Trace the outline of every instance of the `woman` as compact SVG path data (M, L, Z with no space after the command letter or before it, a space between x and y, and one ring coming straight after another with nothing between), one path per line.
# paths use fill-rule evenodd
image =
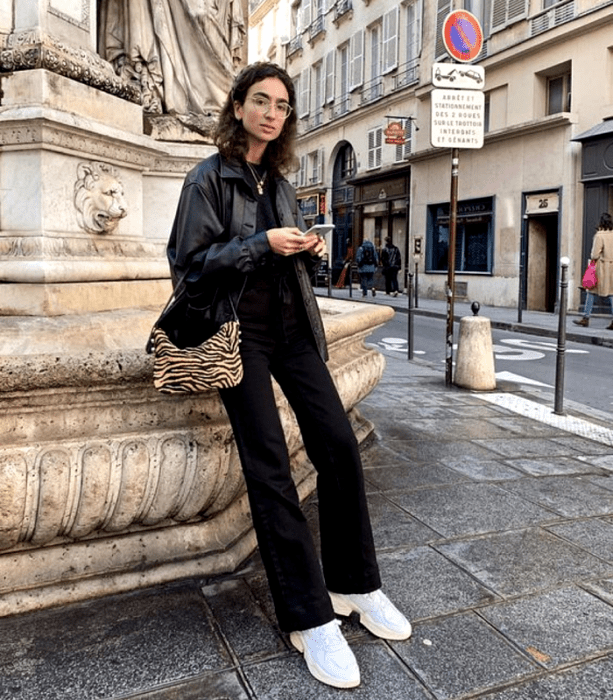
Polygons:
M597 286L591 290L586 290L586 299L583 317L579 320L572 321L577 325L588 328L595 296L609 297L613 316L613 218L607 213L602 213L598 228L594 236L590 258L596 263ZM606 329L613 330L613 319Z
M378 637L406 640L411 634L411 625L381 591L357 442L325 363L327 356L323 326L309 278L325 252L325 242L314 235L301 235L304 227L293 189L280 173L293 165L296 126L294 85L285 71L272 63L256 63L240 71L223 108L215 137L219 152L196 166L186 177L167 251L174 280L186 273L189 292L210 298L220 286L234 299L241 325L241 353L245 377L237 387L219 391L234 431L249 496L253 521L280 628L290 634L290 642L303 653L310 672L320 681L338 687L354 687L361 681L356 660L341 633L334 614L359 613L362 623ZM276 379L295 413L307 453L317 472L322 561L321 566L291 476L288 452L273 393L271 376Z

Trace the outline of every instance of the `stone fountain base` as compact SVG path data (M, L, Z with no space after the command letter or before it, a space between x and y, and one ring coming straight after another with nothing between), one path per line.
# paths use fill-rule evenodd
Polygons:
M0 319L0 587L0 616L137 589L184 577L204 577L234 570L257 547L233 435L216 391L188 397L163 396L152 389L151 360L142 349L159 309L132 309L114 313L27 320L16 317ZM394 315L389 307L320 298L330 349L330 368L360 443L374 430L355 407L376 385L384 372L384 357L364 344L364 338ZM306 456L294 417L279 391L278 400L300 498L305 498L315 487L314 472Z

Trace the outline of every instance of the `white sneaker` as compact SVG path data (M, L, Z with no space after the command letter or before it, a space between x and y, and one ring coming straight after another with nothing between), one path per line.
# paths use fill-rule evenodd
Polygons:
M347 616L354 612L359 614L361 624L378 637L391 640L404 640L410 638L412 631L411 625L404 615L395 607L383 592L379 590L366 594L340 594L329 592L335 613L339 615Z
M341 624L339 620L333 620L329 623L310 629L290 633L290 641L299 652L303 653L305 661L310 672L317 680L334 687L341 688L351 688L360 685L360 671L354 655L347 642L339 629Z

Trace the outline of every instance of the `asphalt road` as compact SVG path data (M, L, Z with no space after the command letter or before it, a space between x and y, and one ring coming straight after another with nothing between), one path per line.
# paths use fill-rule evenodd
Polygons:
M496 375L498 379L511 381L524 386L551 391L555 391L557 342L555 338L546 338L515 332L493 329L492 336ZM564 363L564 398L569 399L608 413L613 413L613 349L605 347L572 342L567 342ZM414 357L441 367L441 371L445 373L445 319L415 315L413 347ZM392 320L369 336L368 341L406 357L408 352L408 331L406 315L397 314ZM455 323L454 342L458 340L458 324Z

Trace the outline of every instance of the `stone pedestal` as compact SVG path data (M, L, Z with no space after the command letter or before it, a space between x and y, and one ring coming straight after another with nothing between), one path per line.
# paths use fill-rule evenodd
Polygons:
M97 54L97 0L0 0L0 339L0 616L152 585L183 576L206 576L231 570L256 548L233 435L216 392L186 397L162 396L152 388L151 359L144 350L148 334L171 290L165 249L185 173L214 150L203 138L180 142L169 140L179 135L163 120L145 130L143 109L155 106L157 94L147 95ZM354 408L382 376L384 358L363 344L364 336L392 315L389 309L323 301L331 354L330 366L359 441L373 429ZM278 402L301 498L314 488L314 480L293 415L280 393ZM207 67L207 57L183 52L205 75L220 90L219 74ZM180 18L185 28L198 29L191 17ZM149 3L148 11L159 14L163 3ZM192 113L180 124L190 129ZM162 31L167 18L157 14Z
M0 347L0 609L0 616L145 587L185 576L207 576L233 570L256 546L236 448L217 392L181 397L158 394L152 387L151 359L143 349L157 311L141 309L100 316L97 331L98 351L75 343L79 352L65 352L66 339L72 347L78 332L78 317L64 318L60 333L44 334L22 355L5 352L19 349L19 337L13 331L19 325L15 319L0 319L0 337L13 338ZM355 407L377 385L384 368L384 357L362 342L370 332L393 315L391 308L325 299L321 303L330 350L329 366L360 443L373 429ZM315 487L315 474L306 456L293 414L279 391L278 402L290 452L293 472L302 499ZM133 334L114 335L129 317Z
M207 145L160 143L142 134L142 115L140 106L40 68L14 73L1 78L4 97L0 111L0 179L3 195L0 217L0 280L3 284L0 315L43 316L106 311L164 301L168 271L165 249L182 182L187 170L213 150ZM72 107L70 115L60 108L68 103Z

